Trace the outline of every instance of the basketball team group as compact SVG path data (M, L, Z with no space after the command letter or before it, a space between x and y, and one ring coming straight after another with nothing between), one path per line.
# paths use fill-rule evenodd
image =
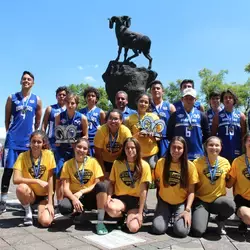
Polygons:
M87 87L82 94L87 104L84 109L78 110L79 96L69 91L64 85L56 90L56 104L47 107L42 120L42 103L40 98L31 92L34 82L34 75L28 71L24 71L21 77L21 90L8 97L5 108L6 139L3 151L2 164L4 168L1 184L0 214L5 212L11 178L16 186L16 195L24 209L25 213L23 224L26 226L33 225L33 205L38 204L38 223L43 227L49 227L58 213L72 218L93 209L97 210L96 234L103 235L109 232L104 222L105 214L117 219L117 227L135 233L141 228L147 209L146 201L149 188L155 188L157 203L150 231L155 234L165 234L170 224L176 237L185 237L190 233L195 237L200 237L206 232L210 214L215 214L216 232L221 235L227 233L226 220L235 213L240 219L238 231L245 233L250 222L250 138L245 115L236 108L238 99L234 92L229 89L219 92L211 92L209 96L209 108L206 112L198 100L193 81L187 78L180 83L181 99L173 104L164 99L164 86L158 79L152 82L148 91L139 95L135 102L137 110L129 109L127 92L119 91L115 95L116 108L106 112L98 107L100 95L95 87ZM234 199L227 196L227 189L233 188Z

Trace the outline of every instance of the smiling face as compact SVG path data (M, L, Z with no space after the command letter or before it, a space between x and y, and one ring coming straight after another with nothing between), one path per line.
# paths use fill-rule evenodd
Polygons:
M143 95L138 101L137 106L137 108L140 113L144 113L148 110L149 106L149 97L147 95Z
M182 155L184 151L184 147L183 143L177 140L175 140L175 141L171 143L170 149L170 153L172 157L172 161L175 162L179 162L180 158Z
M22 89L23 90L27 90L31 89L34 84L34 81L32 77L28 74L24 74L22 77L21 81Z
M66 105L67 111L71 112L70 113L75 111L77 107L77 104L75 98L68 98L70 99L66 100Z
M30 146L33 157L37 158L41 153L44 142L42 136L38 134L34 134L36 135L33 135L30 141Z
M188 111L190 111L193 107L195 103L196 99L195 97L194 99L194 97L190 95L185 95L187 96L182 97L182 101L185 109Z
M153 100L158 99L162 99L163 95L163 91L164 92L161 84L153 84L151 88L151 93Z
M113 132L118 130L122 123L122 120L119 113L115 112L110 112L109 116L107 120L107 124L110 130Z
M118 93L115 98L115 102L116 106L118 109L123 111L126 107L128 103L127 96L126 94L121 92L122 93Z
M216 157L220 154L222 147L221 142L219 138L214 137L210 139L209 140L206 144L205 149L207 153L208 156L216 156Z
M125 146L125 153L127 157L128 162L132 162L136 160L136 157L137 155L135 143L132 141L128 141Z
M86 155L87 155L89 147L88 149L88 143L86 141L82 140L80 141L76 144L74 149L75 157L76 161L79 162L83 162Z
M219 108L220 104L220 96L219 95L217 96L212 96L209 101L210 103L210 105L213 110L217 110Z

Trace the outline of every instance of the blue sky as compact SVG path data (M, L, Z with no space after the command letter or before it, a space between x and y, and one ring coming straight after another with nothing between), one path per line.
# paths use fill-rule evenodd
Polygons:
M239 1L231 0L178 0L167 1L169 0L149 1L142 0L112 1L94 0L90 1L72 0L49 0L38 1L24 0L0 1L0 29L1 33L0 46L0 73L2 89L0 93L0 127L4 127L4 107L8 95L20 90L20 76L24 70L29 70L35 74L35 85L32 92L41 97L44 108L55 102L55 89L61 85L78 84L83 82L98 86L104 86L101 76L105 70L110 60L115 59L117 52L117 43L114 31L108 28L108 18L114 15L128 15L132 17L131 30L148 35L152 39L151 53L153 60L153 69L158 73L158 77L164 84L177 79L190 78L195 80L196 85L199 89L199 82L198 71L205 67L210 69L215 73L222 69L230 70L226 81L234 81L238 83L245 83L249 75L244 72L244 66L250 62L249 42L250 38L250 18L249 13L250 1L246 0ZM148 66L148 60L141 56L134 61L139 66Z

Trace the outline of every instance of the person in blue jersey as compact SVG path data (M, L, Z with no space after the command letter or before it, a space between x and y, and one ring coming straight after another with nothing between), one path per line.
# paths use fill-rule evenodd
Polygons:
M6 211L6 205L7 195L9 187L10 181L13 171L13 166L19 154L29 149L29 143L30 145L29 137L33 131L39 127L42 113L42 104L40 98L36 95L30 92L34 84L34 75L28 71L24 71L21 78L21 91L11 95L8 97L5 108L5 127L7 132L6 137L2 160L2 166L4 167L4 171L2 176L1 191L0 214Z
M56 129L60 125L67 129L69 125L74 126L76 132L73 139L76 140L81 137L88 139L88 125L87 118L82 114L76 110L79 103L79 97L72 93L68 93L66 97L66 110L62 112L55 117L55 123ZM56 165L57 163L56 170L56 175L57 179L56 184L56 192L58 203L58 205L63 198L63 190L62 181L60 181L60 176L64 162L73 158L73 149L71 143L59 143L58 144L56 140ZM74 133L69 131L68 135L69 134Z
M207 115L209 124L210 130L212 130L212 124L214 116L219 113L222 109L222 107L220 101L220 92L215 90L216 91L212 91L209 95L209 99L210 109L207 110L206 115Z
M185 79L181 82L180 86L180 90L182 94L183 92L186 88L193 88L194 90L194 81L190 79ZM200 101L197 101L197 99L194 105L194 107L195 107L199 110L203 112L204 112L204 108L203 105L201 105ZM175 106L176 110L178 110L182 108L183 104L182 105L182 100L180 100L172 104Z
M237 157L242 154L242 144L243 138L246 133L246 119L245 115L241 112L235 109L235 106L239 100L233 91L228 89L221 93L221 101L224 105L224 109L221 111L214 117L212 127L212 135L217 135L222 141L223 148L222 146L221 156L229 160L230 164Z
M166 153L168 148L168 141L166 137L167 127L168 121L170 117L170 115L176 111L176 110L173 104L169 103L168 101L164 101L163 98L164 91L162 83L158 80L154 80L151 84L150 90L151 88L152 102L151 104L152 108L152 112L156 114L165 124L164 130L162 132L162 139L158 142L159 150L159 157L163 157Z
M119 91L116 93L115 100L116 108L122 112L123 117L122 117L124 122L130 115L137 113L136 112L136 110L131 109L127 106L128 104L128 96L126 92L124 91Z
M193 106L196 100L196 91L192 88L188 88L183 91L182 103L183 101L183 107L172 114L168 122L167 133L167 137L169 141L175 136L182 136L186 140L188 147L188 159L193 160L204 155L202 144L210 135L210 131L207 118L205 114Z
M100 97L99 91L95 88L93 87L89 87L85 89L83 94L85 99L87 103L87 106L79 111L79 112L83 114L87 117L88 123L88 139L90 144L89 151L90 156L94 156L94 138L97 131L97 128L105 123L105 113L103 110L96 106L97 103Z
M44 115L42 125L42 129L43 131L47 131L47 133L49 140L50 146L53 152L55 152L56 147L55 146L55 116L62 112L66 110L65 101L65 99L68 93L68 90L66 86L62 86L62 87L57 88L56 93L57 104L54 104L47 107Z

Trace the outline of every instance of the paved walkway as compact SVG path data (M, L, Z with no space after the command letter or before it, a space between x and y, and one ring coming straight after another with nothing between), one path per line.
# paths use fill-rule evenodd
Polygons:
M210 221L207 233L200 239L189 237L182 239L174 237L170 228L166 235L157 236L149 233L153 215L152 213L148 215L144 224L140 231L136 234L130 234L115 230L115 221L107 221L108 227L111 233L106 236L96 236L94 232L96 222L94 213L87 214L83 217L84 221L81 225L73 223L71 219L64 217L57 218L52 226L48 229L41 228L36 225L29 227L23 227L22 224L24 212L20 206L16 203L15 190L15 186L11 184L7 212L0 216L0 250L8 250L12 249L23 250L35 249L40 250L65 249L79 250L84 249L108 249L113 245L117 246L124 241L127 246L119 247L115 249L124 249L128 250L133 249L137 250L142 249L148 250L161 249L171 249L175 250L184 249L225 249L229 250L234 249L250 249L250 230L246 236L240 235L237 231L238 222L233 220L228 220L227 226L228 236L219 236L214 233L215 224ZM153 209L156 203L155 194L155 190L150 190L147 202L149 208ZM100 243L96 243L92 238L96 238ZM2 175L2 171L0 169L0 179ZM227 194L231 197L231 191ZM111 246L106 248L103 246ZM136 240L141 241L136 243ZM86 220L88 217L90 221Z

